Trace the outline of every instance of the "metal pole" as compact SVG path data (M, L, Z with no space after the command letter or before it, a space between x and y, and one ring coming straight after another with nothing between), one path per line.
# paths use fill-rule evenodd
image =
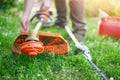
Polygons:
M112 76L110 79L100 70L100 69L97 65L93 63L92 58L90 54L90 52L87 46L86 46L82 43L79 42L70 29L69 26L66 25L65 28L67 32L75 44L77 48L83 51L83 54L85 57L96 71L96 72L100 74L103 80L113 80Z

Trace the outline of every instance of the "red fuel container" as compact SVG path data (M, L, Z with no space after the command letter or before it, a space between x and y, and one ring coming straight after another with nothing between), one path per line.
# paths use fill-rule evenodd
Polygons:
M101 19L98 24L98 33L99 35L103 35L110 36L114 38L118 38L116 39L120 38L120 17L116 17L112 16L113 17L107 17L101 18Z

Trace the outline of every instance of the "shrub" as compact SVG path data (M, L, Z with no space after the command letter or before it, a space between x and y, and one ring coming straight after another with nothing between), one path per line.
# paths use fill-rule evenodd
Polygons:
M89 16L98 16L99 14L98 10L101 9L109 14L109 15L114 16L120 16L119 12L120 14L120 1L118 0L86 0L86 4L85 2L86 6L86 15Z
M19 1L17 0L0 0L0 9L5 9L13 7L18 4Z

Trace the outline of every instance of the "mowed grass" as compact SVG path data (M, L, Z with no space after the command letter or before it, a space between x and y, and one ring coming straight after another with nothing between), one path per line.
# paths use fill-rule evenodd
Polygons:
M89 63L84 57L82 54L82 52L75 48L75 47L74 43L70 40L68 40L70 47L70 51L68 54L64 55L59 55L51 54L53 55L47 54L41 54L35 57L31 57L24 54L23 55L13 56L11 52L12 44L13 43L15 39L20 33L19 23L20 19L18 16L19 15L14 15L14 13L0 13L1 17L0 15L0 80L100 80L101 78L93 69ZM98 36L97 31L97 24L98 18L86 18L87 26L87 31L86 38L84 41L85 45L89 47L94 63L100 67L106 74L109 77L113 76L115 80L120 80L120 48L119 43L120 45L120 40L116 40L109 37L102 37ZM68 36L64 29L58 29L54 27L50 27L52 28L48 28L40 31L52 32L57 33L61 33L61 34L67 41L67 36Z

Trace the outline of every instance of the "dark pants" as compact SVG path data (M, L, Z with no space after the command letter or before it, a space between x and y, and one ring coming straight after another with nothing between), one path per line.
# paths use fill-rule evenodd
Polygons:
M59 24L67 24L67 15L66 17L67 13L67 9L70 9L70 17L72 22L73 30L74 28L73 32L75 33L75 35L78 39L80 41L84 39L86 30L85 27L85 22L84 18L85 14L84 4L84 0L69 0L69 4L68 7L70 8L67 8L66 0L55 0L56 7L58 16L57 17L58 21L59 19L61 23Z

